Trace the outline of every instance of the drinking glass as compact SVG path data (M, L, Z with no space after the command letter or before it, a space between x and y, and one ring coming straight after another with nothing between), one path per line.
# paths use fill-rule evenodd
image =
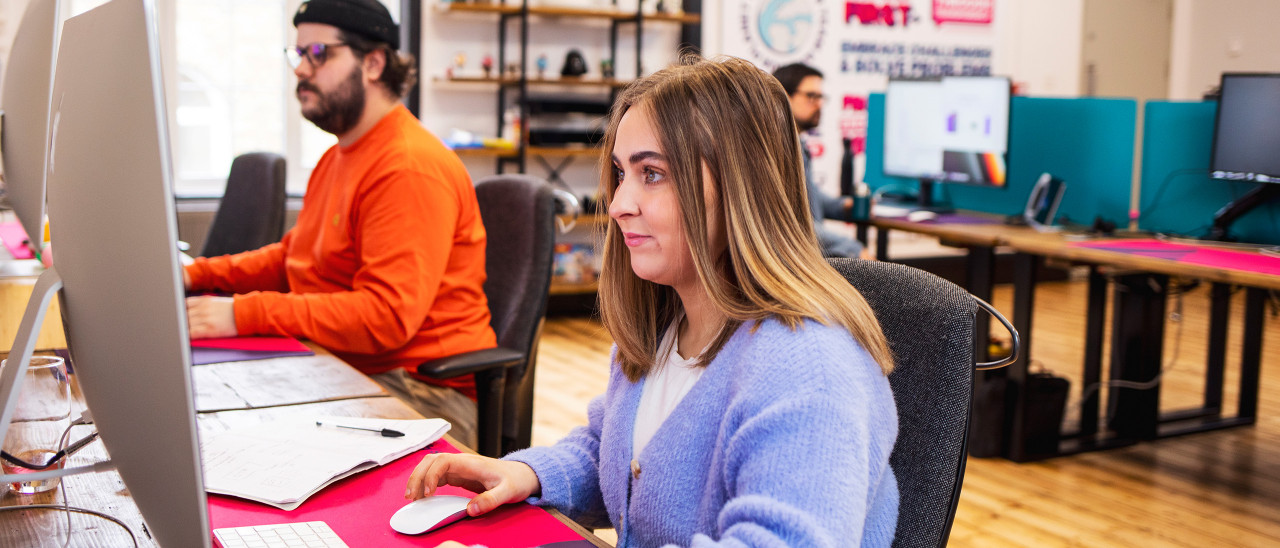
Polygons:
M57 453L63 435L69 425L71 404L70 388L63 359L55 356L33 356L19 391L17 403L3 445L3 450L17 459L34 464L45 464ZM41 493L54 489L59 485L59 478L44 480L7 483L8 488L21 495ZM10 462L6 459L0 459L0 469L5 474L24 474L38 471ZM10 360L4 360L0 365L0 372L10 365ZM46 470L61 469L64 463L60 462Z

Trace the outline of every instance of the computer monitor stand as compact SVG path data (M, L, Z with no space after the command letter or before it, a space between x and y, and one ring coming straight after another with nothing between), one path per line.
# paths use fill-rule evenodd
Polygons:
M940 214L954 212L954 208L948 205L935 203L933 196L933 191L934 181L930 179L919 179L919 189L914 208L918 210L929 211Z
M54 269L50 268L40 275L34 287L8 356L8 363L0 372L0 446L3 446L8 427L18 400L18 396L24 376L34 351L40 328L53 297L62 286L62 280Z
M23 380L34 352L39 331L52 299L63 286L62 279L52 267L40 274L29 300L8 358L8 363L0 372L0 447L3 445L22 387ZM0 483L45 480L71 475L107 471L115 467L109 459L88 465L75 467L59 467L55 469L14 474L0 474Z

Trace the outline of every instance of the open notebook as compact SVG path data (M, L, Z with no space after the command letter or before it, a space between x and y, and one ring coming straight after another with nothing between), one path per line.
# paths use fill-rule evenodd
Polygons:
M287 510L294 510L309 497L335 481L368 469L385 464L429 445L442 437L451 427L444 419L399 420L344 417L310 417L302 416L230 430L202 437L201 446L206 492L245 498ZM376 432L317 425L317 421L378 430L386 428L406 434L401 437L385 437Z

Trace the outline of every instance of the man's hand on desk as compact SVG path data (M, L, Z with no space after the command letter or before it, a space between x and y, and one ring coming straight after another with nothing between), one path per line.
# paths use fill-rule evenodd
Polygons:
M232 297L199 296L186 298L190 336L191 339L233 337L238 335L235 323Z
M468 506L467 513L472 517L484 514L503 504L522 501L540 492L541 485L534 471L526 464L513 461L504 461L476 455L454 454L433 454L425 457L415 468L408 481L405 497L411 500L416 500L433 494L439 485L452 485L479 493Z

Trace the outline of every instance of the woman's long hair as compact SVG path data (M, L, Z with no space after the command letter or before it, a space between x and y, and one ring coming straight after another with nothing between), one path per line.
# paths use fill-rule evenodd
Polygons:
M644 105L668 163L668 180L675 186L683 231L699 280L714 305L728 320L698 362L705 367L742 323L775 318L794 329L806 318L846 328L887 373L893 368L892 356L878 322L864 298L822 257L810 218L798 134L786 93L776 79L745 60L729 57L707 60L687 55L681 62L631 84L616 99L603 143L600 191L603 207L611 203L617 186L616 169L610 159L622 116L632 107ZM638 381L654 366L660 336L680 312L680 300L672 288L641 279L632 272L629 253L617 223L609 223L605 233L599 295L602 320L617 345L617 358L629 380ZM714 256L709 243L707 215L720 215L729 245L724 252ZM714 184L719 210L707 212L703 184ZM711 180L702 180L704 164Z

